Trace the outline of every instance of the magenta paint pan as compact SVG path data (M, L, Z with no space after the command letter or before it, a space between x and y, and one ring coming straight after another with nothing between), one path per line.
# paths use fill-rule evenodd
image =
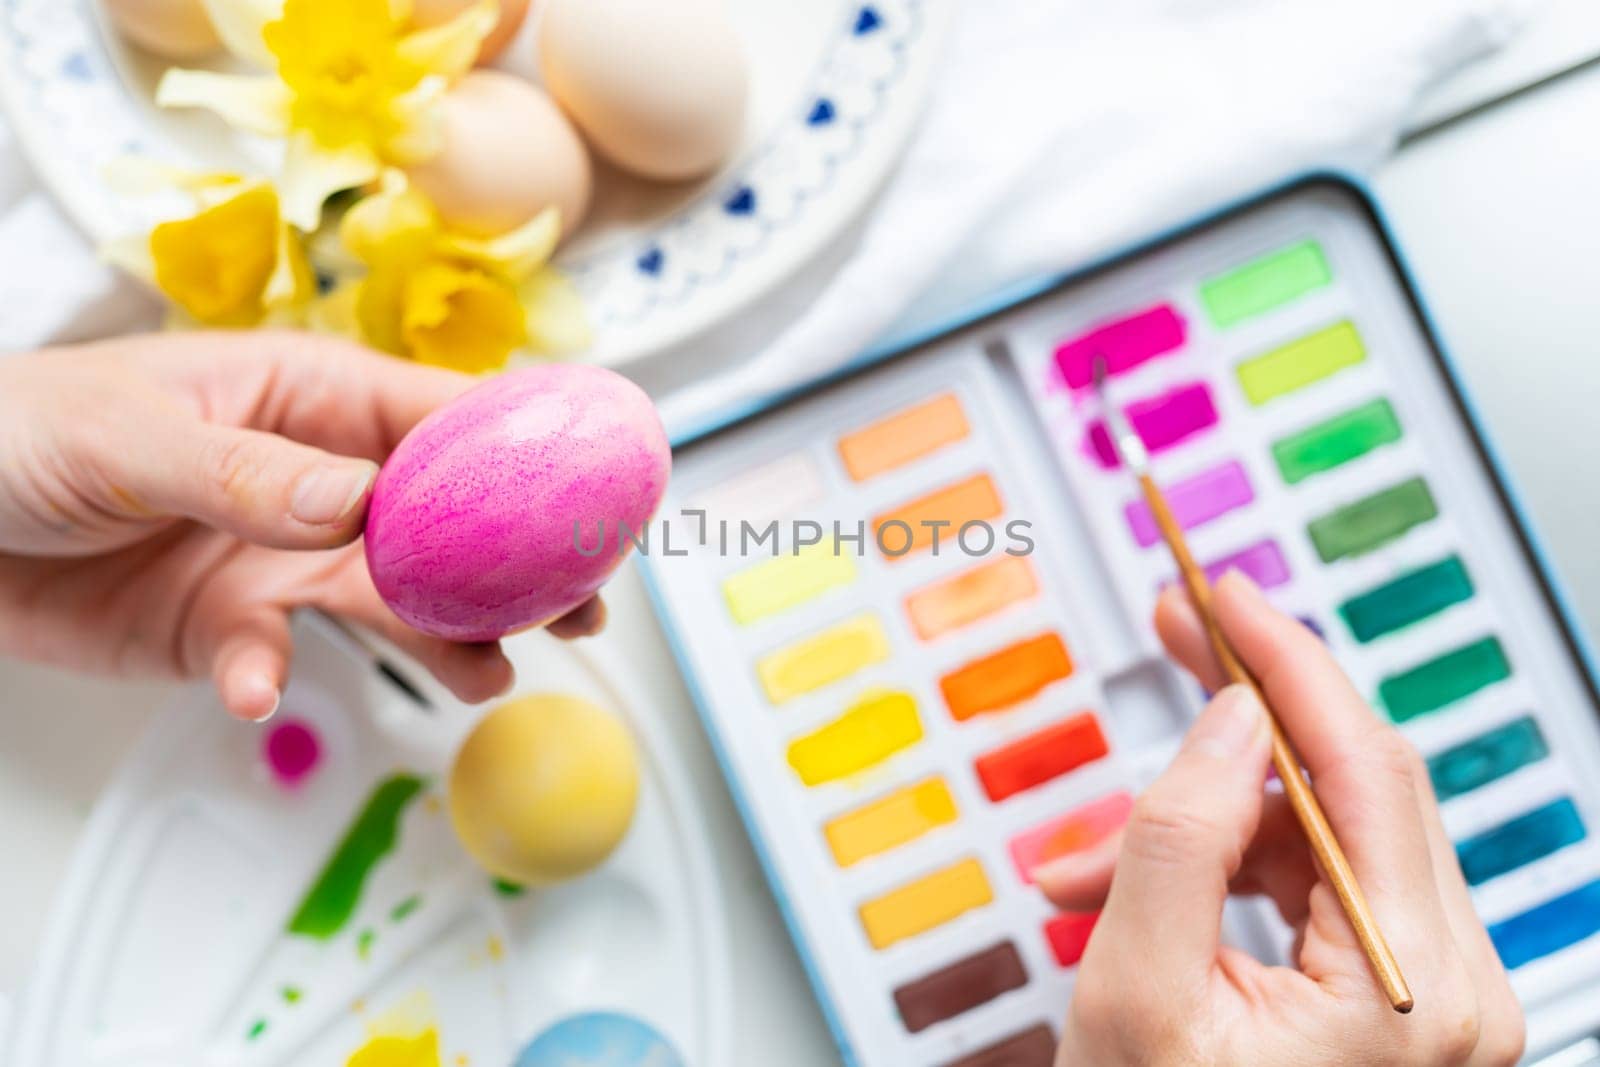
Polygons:
M1060 345L1055 352L1056 366L1064 381L1074 390L1084 389L1092 383L1093 364L1097 356L1105 358L1111 375L1125 373L1150 360L1176 351L1183 346L1187 334L1185 321L1172 305L1162 304L1099 326Z
M1203 524L1250 503L1255 495L1243 466L1236 461L1231 461L1169 485L1165 492L1168 503L1181 527L1186 530ZM1159 542L1162 537L1148 506L1142 499L1128 503L1124 512L1135 540L1141 547L1149 547Z
M1208 581L1214 584L1229 570L1239 570L1264 589L1286 584L1291 576L1288 563L1278 543L1273 540L1264 540L1209 564L1204 568Z
M1203 383L1195 382L1176 387L1162 394L1135 402L1125 409L1132 426L1151 453L1159 453L1216 424L1219 417L1210 389ZM1119 462L1104 422L1097 419L1089 428L1085 445L1102 467L1115 470Z

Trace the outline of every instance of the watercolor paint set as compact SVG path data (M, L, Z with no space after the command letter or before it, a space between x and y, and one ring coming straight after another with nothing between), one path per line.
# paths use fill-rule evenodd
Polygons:
M496 883L474 865L456 841L443 798L442 767L474 717L436 693L429 713L373 670L370 655L313 618L297 624L295 674L276 716L262 728L233 722L206 685L156 723L97 804L46 931L38 967L0 1043L0 1060L18 1067L405 1067L557 1067L590 1062L619 1067L724 1067L733 1012L723 898L712 868L709 840L683 765L626 671L595 647L580 650L537 634L507 644L522 677L624 714L640 738L644 762L635 824L619 850L600 868L571 882L539 888Z
M1176 576L1150 516L1111 448L1091 387L1092 361L1101 356L1196 554L1214 575L1238 567L1327 642L1363 693L1423 751L1471 894L1529 1012L1532 1049L1600 1027L1600 702L1569 622L1373 206L1355 186L1316 176L1268 194L929 339L863 360L833 379L678 437L666 517L672 553L648 552L651 589L845 1059L863 1067L1046 1067L1094 915L1054 913L1029 882L1037 863L1098 841L1125 821L1134 797L1163 767L1204 694L1163 657L1148 621L1156 594ZM1227 936L1269 958L1283 958L1286 932L1263 905L1229 905Z

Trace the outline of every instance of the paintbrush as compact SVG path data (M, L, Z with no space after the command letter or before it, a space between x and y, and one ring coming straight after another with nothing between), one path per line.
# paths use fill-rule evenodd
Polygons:
M1149 457L1143 442L1121 410L1109 398L1106 385L1107 367L1103 355L1093 361L1093 382L1110 440L1123 465L1135 475L1146 503L1173 558L1191 600L1202 621L1215 654L1230 682L1251 687L1266 709L1271 738L1273 763L1293 810L1323 871L1328 877L1388 1000L1397 1013L1412 1011L1414 999L1349 864L1302 769L1298 755L1276 719L1259 686L1230 645L1214 615L1211 587L1202 568L1197 564L1163 494L1149 472Z
M424 712L431 714L436 711L434 704L419 685L410 679L407 673L394 665L374 643L356 628L331 613L318 609L310 609L312 613L345 643L348 651L368 659L376 672Z

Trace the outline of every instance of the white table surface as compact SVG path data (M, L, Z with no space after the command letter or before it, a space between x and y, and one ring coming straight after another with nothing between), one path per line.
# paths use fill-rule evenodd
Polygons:
M1435 131L1403 148L1374 183L1441 327L1586 624L1600 634L1600 559L1592 548L1600 517L1600 435L1587 432L1600 391L1600 361L1591 327L1600 286L1600 140L1592 136L1600 111L1600 69L1589 68ZM91 681L28 666L0 662L0 993L17 991L30 967L40 929L85 817L119 761L170 691L159 685ZM838 1062L636 575L629 569L608 590L613 622L607 636L650 682L688 757L712 826L722 881L730 893L738 1009L734 1062L799 1067Z

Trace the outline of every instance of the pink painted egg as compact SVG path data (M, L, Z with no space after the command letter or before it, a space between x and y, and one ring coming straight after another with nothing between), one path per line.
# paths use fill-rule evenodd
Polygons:
M366 560L377 591L401 619L425 633L462 642L487 641L558 618L593 595L621 563L629 539L617 536L619 524L640 531L658 506L670 472L670 449L658 415L645 393L622 375L594 366L550 365L508 372L473 388L419 422L386 461L374 485L365 533Z

